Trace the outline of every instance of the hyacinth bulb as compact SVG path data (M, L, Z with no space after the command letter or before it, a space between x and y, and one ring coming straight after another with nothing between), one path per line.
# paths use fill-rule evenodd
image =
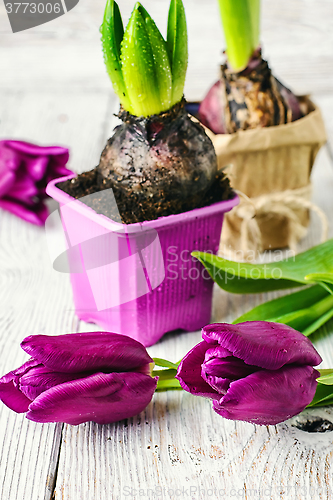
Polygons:
M267 62L262 60L260 48L253 55L245 69L240 72L234 72L227 63L221 66L221 79L213 85L201 103L199 110L199 117L201 122L216 134L233 133L239 130L246 130L261 127L275 126L292 122L303 116L300 103L295 95L273 76Z

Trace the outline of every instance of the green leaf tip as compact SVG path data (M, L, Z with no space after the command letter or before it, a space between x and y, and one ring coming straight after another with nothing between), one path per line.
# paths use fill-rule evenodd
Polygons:
M170 5L168 18L167 41L171 67L172 69L172 104L175 104L182 99L188 62L188 45L187 28L185 12L182 0L171 0Z
M140 2L136 2L127 26L124 33L121 17L118 6L114 0L108 0L106 5L103 23L101 29L105 63L115 91L124 109L137 116L149 116L166 111L182 99L187 65L187 32L184 8L181 0L171 0L169 15L174 26L171 43L168 26L168 42L165 41L149 14Z
M100 29L102 36L102 45L105 64L115 92L123 105L128 111L132 112L132 108L128 96L123 77L120 59L121 47L121 40L122 42L124 32L122 20L118 5L114 0L107 0L104 15L103 22Z

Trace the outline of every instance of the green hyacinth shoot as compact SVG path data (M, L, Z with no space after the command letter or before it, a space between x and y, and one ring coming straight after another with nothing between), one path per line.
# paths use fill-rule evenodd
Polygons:
M118 5L114 0L107 0L101 32L105 64L115 92L118 96L124 109L134 115L147 117L168 110L182 99L188 60L187 29L184 7L181 0L171 0L168 19L167 36L166 41L156 26L153 20L143 6L138 1L135 5L125 31Z
M260 0L218 0L219 4L222 21L226 44L226 51L229 64L234 71L239 72L246 68L251 57L259 45L260 27Z

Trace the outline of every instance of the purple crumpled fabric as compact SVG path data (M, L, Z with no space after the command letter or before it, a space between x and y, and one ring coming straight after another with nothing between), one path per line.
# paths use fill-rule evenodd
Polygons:
M245 421L262 425L272 425L284 421L301 412L312 400L315 394L319 372L312 367L323 361L308 338L287 325L262 321L248 322L232 325L223 323L211 324L203 328L202 333L203 341L186 354L179 366L176 377L184 390L192 394L213 399L213 409L220 415L228 419Z
M65 148L56 146L44 147L25 142L13 140L4 140L0 142L0 207L11 212L24 220L37 225L44 225L46 219L48 215L48 211L44 201L47 196L45 190L47 184L50 180L73 173L65 167L69 158L69 151Z
M0 399L8 407L18 413L26 413L26 417L33 421L42 423L51 422L62 422L74 425L89 421L105 424L131 417L143 411L151 400L156 389L158 377L151 377L150 365L153 361L142 344L124 335L106 332L88 332L55 336L35 335L25 338L21 344L22 349L32 357L19 368L0 378Z

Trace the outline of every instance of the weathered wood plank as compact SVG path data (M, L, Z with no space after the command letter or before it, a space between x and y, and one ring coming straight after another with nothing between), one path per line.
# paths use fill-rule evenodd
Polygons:
M48 253L44 229L30 225L1 210L0 215L0 345L1 352L0 369L1 375L19 366L28 358L18 344L24 337L36 333L57 334L77 331L78 321L74 313L69 275L54 272ZM78 94L60 93L15 93L2 91L0 102L0 136L34 141L41 144L70 144L72 152L71 165L79 170L95 166L105 139L102 135L102 122L107 116L111 101L107 93ZM40 498L50 499L53 491L62 425L42 425L27 421L23 415L17 415L2 405L0 409L0 498L33 500Z
M178 392L156 395L144 413L130 420L105 427L90 423L78 427L35 424L0 407L0 498L32 500L42 498L49 499L55 485L55 499L92 500L138 498L161 498L178 497L203 498L291 499L330 498L333 487L331 469L333 446L332 433L308 434L292 426L295 421L266 428L223 420L213 412L209 401ZM13 35L0 2L0 42L3 47L0 63L0 137L14 137L42 143L69 144L72 152L71 167L79 172L94 167L106 140L111 134L116 106L102 60L98 30L104 5L92 0L82 0L76 8L64 17L33 30ZM0 217L0 373L6 373L27 359L18 344L27 335L40 332L51 334L80 330L95 330L96 326L78 322L74 313L68 276L53 272L48 258L43 230L28 225L2 211ZM330 139L333 133L331 116L333 108L332 4L331 0L263 0L262 36L264 51L277 75L299 93L315 93L324 114ZM188 99L200 99L216 77L223 44L216 0L207 0L203 6L201 0L183 0L188 13L190 56L186 93ZM333 221L333 170L327 151L323 150L319 156L313 173L314 199ZM215 289L213 315L214 321L230 321L255 305L278 295L232 296ZM200 332L167 335L150 350L151 354L178 360L200 339ZM333 366L332 321L312 338L324 357L324 366ZM164 31L168 0L147 0L143 3ZM321 230L314 215L309 235L299 246L303 249L319 242ZM120 7L126 19L134 1L121 0ZM332 410L317 410L312 413L333 422ZM58 477L54 484L58 464Z
M0 87L20 89L55 89L64 88L97 90L98 89L109 90L111 86L104 67L98 28L101 23L104 3L91 0L82 0L70 13L40 27L13 35L2 4L0 4L0 44L7 49L2 54L0 65L1 76ZM262 17L262 40L264 52L276 74L286 85L291 87L298 93L328 93L333 91L333 81L331 77L333 70L333 33L331 27L331 21L333 14L333 4L328 0L281 0L275 4L272 0L263 0ZM184 0L188 22L190 53L185 95L190 100L201 99L217 77L224 44L216 0L207 0L204 5L200 0ZM170 0L146 0L144 4L164 34L166 30L166 17ZM126 23L134 4L133 0L122 0L119 4Z

